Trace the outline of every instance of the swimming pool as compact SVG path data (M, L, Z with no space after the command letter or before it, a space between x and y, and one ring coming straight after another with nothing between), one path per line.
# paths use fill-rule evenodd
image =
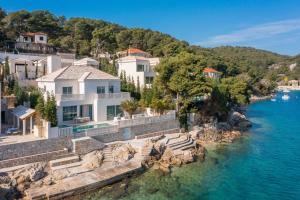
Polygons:
M99 124L95 124L85 125L73 126L73 133L77 133L82 132L88 129L97 128L106 127L110 125L107 123L101 123Z

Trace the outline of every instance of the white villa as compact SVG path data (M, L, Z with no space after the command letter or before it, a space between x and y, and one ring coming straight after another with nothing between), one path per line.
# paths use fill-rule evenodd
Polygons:
M151 87L151 85L153 81L156 74L154 70L154 68L158 63L159 65L159 58L153 58L149 56L151 55L138 49L128 49L126 54L123 52L118 54L120 58L118 58L116 63L119 77L122 72L126 72L126 76L132 78L136 85L139 78L140 86L143 87ZM128 55L123 57L122 56L122 55Z
M85 66L73 65L58 70L45 76L37 78L38 86L42 91L54 94L57 102L57 113L58 125L70 124L79 122L96 121L94 122L112 120L121 113L120 105L122 101L130 99L130 94L120 92L120 79L90 66Z
M81 66L91 66L97 69L99 69L99 62L94 59L90 58L83 58L83 59L75 61L74 64L74 65Z

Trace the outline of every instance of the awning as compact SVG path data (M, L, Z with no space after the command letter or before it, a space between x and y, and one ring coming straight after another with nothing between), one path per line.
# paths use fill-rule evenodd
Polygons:
M35 110L30 108L24 107L26 106L19 105L21 106L18 106L12 110L12 114L16 116L18 118L22 120L27 118L31 116L35 113Z

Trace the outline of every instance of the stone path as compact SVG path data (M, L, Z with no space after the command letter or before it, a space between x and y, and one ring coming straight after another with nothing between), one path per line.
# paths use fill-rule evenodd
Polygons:
M74 195L82 193L102 187L109 185L135 173L142 170L142 167L140 161L135 160L131 160L123 164L121 164L117 167L110 168L106 168L102 167L76 176L67 178L62 180L54 185L38 187L39 188L32 188L28 189L25 193L26 193L27 199L37 200L46 199L61 199L65 197Z

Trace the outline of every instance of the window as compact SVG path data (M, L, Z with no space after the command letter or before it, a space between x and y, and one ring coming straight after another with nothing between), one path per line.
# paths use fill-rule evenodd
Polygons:
M114 87L115 86L111 85L109 87L109 93L114 93Z
M115 118L113 117L121 116L123 115L123 111L121 109L120 105L113 105L111 106L107 106L107 120L112 120Z
M24 38L24 41L28 41L28 37L26 35Z
M39 38L40 41L43 41L44 39L43 35L42 37L41 35Z
M144 70L144 65L138 64L137 67L137 72L143 72Z
M63 94L66 95L72 94L72 87L63 87Z
M97 93L100 94L105 93L105 86L98 86L97 89Z
M63 107L63 121L69 121L74 119L77 115L77 106L66 106L68 107Z
M154 77L145 77L145 84L152 84L153 82Z

